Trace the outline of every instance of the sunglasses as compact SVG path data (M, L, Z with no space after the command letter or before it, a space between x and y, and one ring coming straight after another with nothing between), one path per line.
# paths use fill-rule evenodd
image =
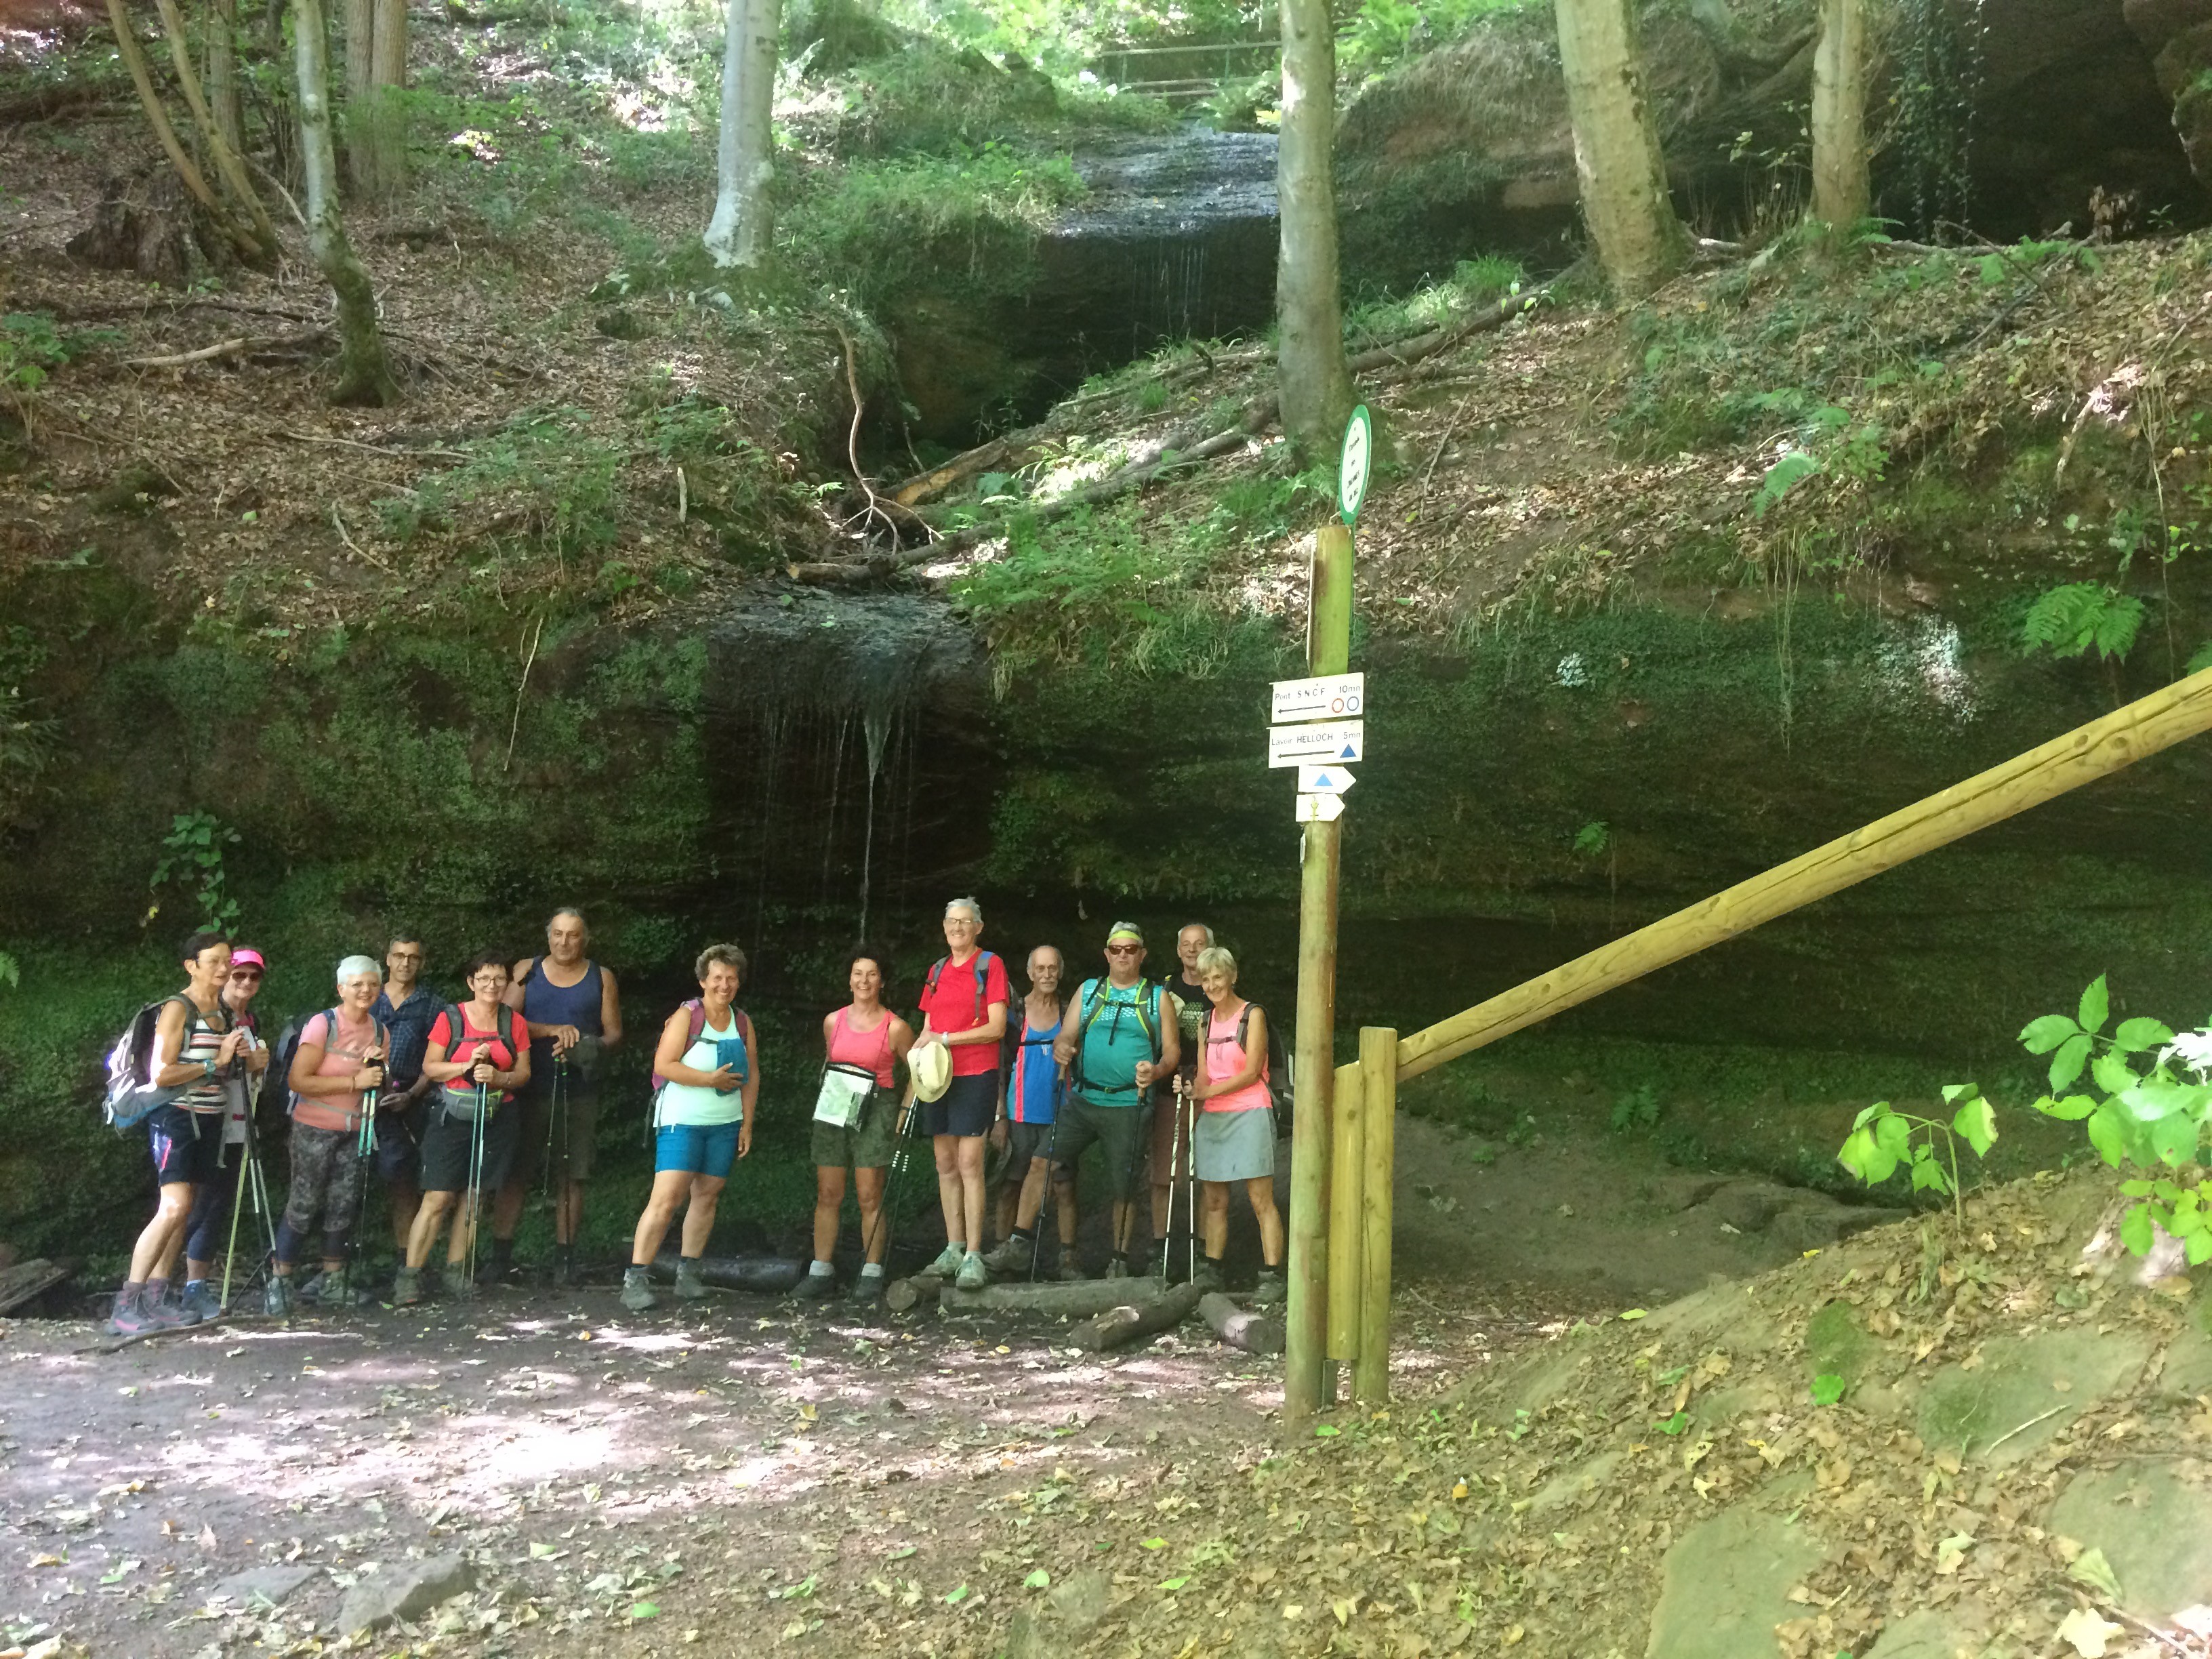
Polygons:
M1134 944L1122 944L1106 946L1106 954L1109 956L1132 956L1139 954L1144 947Z
M262 970L252 969L234 970L228 976L232 981L251 981L258 982L263 979L264 975Z

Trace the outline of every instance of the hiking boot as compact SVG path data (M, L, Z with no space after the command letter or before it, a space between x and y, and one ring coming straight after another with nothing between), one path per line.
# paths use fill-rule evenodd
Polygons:
M633 1265L626 1269L619 1298L624 1308L634 1312L643 1312L656 1306L658 1299L651 1285L647 1267Z
M1251 1299L1255 1307L1272 1307L1286 1301L1286 1282L1282 1267L1261 1267Z
M964 1243L949 1243L939 1255L913 1276L924 1279L944 1279L957 1275L967 1255Z
M187 1328L202 1322L199 1312L185 1305L178 1287L173 1282L149 1280L141 1301L142 1307L155 1310L166 1320L166 1327Z
M334 1308L355 1307L366 1304L371 1298L367 1290L350 1284L347 1273L319 1272L298 1288L295 1299L301 1305Z
M848 1300L853 1304L866 1307L880 1307L884 1301L887 1282L885 1275L880 1273L870 1273L863 1272L853 1281L848 1291Z
M202 1322L212 1322L222 1316L223 1310L216 1289L205 1279L188 1281L180 1304L196 1313Z
M973 1251L965 1253L954 1281L957 1288L964 1291L977 1291L985 1287L988 1281L988 1273L981 1255Z
M834 1296L836 1289L835 1273L817 1273L809 1270L800 1279L791 1293L793 1299L805 1301L825 1300Z
M419 1304L422 1298L420 1272L403 1266L395 1272L392 1283L392 1300L393 1307L410 1307Z
M295 1308L297 1289L290 1275L278 1275L272 1273L266 1283L264 1293L264 1312L270 1317L290 1318Z
M454 1300L471 1300L476 1296L477 1285L463 1264L449 1263L443 1271L442 1285L445 1294Z
M116 1294L105 1332L110 1336L131 1336L163 1328L156 1324L152 1316L141 1304L143 1285L125 1285Z
M1124 1254L1117 1253L1109 1256L1104 1276L1107 1280L1126 1279L1136 1275L1128 1257Z
M690 1301L703 1299L708 1293L708 1288L701 1276L699 1261L679 1257L674 1281L674 1293L681 1299Z
M1220 1292L1226 1288L1220 1262L1210 1257L1202 1257L1191 1280L1201 1295Z
M1017 1234L1009 1237L983 1258L985 1267L994 1275L1025 1275L1030 1271L1035 1257L1035 1245L1030 1238Z
M1056 1268L1054 1277L1060 1282L1084 1282L1089 1279L1072 1249L1064 1249Z

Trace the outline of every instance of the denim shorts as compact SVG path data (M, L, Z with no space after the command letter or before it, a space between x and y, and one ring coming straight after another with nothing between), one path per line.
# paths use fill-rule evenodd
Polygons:
M733 1121L718 1125L663 1125L655 1133L655 1173L678 1171L726 1180L737 1156L742 1123Z

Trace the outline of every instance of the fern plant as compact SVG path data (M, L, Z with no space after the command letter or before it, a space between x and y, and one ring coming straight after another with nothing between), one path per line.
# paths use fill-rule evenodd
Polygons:
M2094 648L2102 659L2123 659L2135 643L2146 612L2143 602L2103 582L2085 581L2063 585L2043 594L2030 609L2023 624L2024 646L2030 653L2044 648L2057 658L2077 657Z

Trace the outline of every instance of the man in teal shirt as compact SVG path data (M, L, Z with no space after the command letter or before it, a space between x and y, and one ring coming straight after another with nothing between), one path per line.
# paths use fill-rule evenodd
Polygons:
M1181 1057L1176 1016L1160 986L1143 978L1146 948L1141 930L1133 922L1115 922L1109 930L1105 952L1109 972L1105 978L1088 980L1079 988L1054 1047L1055 1060L1071 1073L1072 1091L1060 1120L1054 1164L1072 1179L1080 1154L1095 1141L1102 1149L1113 1204L1113 1250L1107 1277L1127 1278L1133 1273L1128 1253L1134 1220L1140 1161L1149 1121L1146 1102L1155 1077L1172 1077Z

